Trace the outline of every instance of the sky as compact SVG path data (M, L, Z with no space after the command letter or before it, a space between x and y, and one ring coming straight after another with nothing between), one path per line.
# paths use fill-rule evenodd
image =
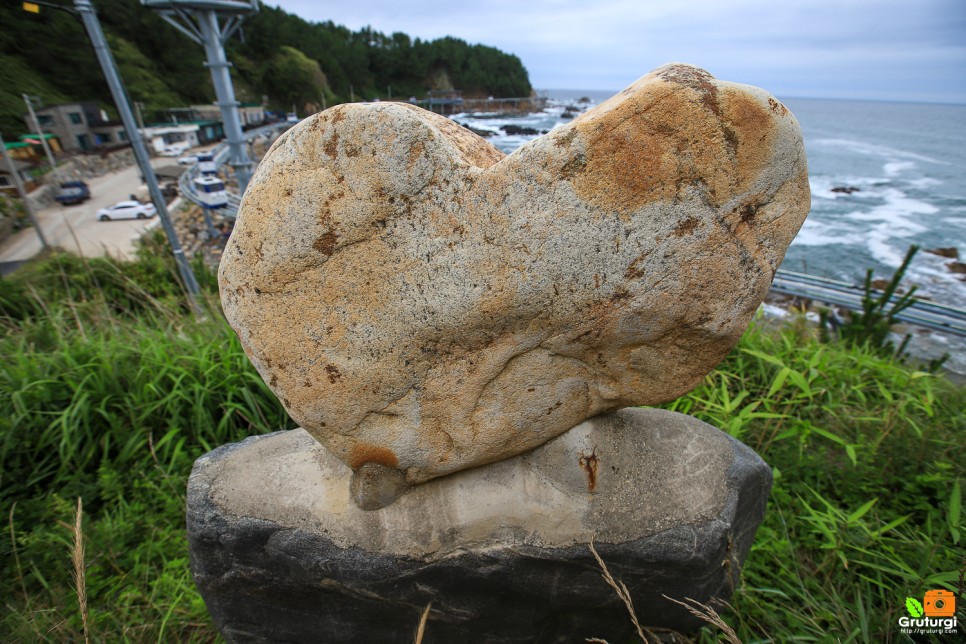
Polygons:
M490 45L520 57L535 89L620 90L655 67L668 62L687 62L704 68L720 79L761 86L777 96L966 103L966 0L477 0L473 3L450 0L265 0L310 21L330 21L357 30L368 25L386 35L399 31L428 40L449 35L474 43Z

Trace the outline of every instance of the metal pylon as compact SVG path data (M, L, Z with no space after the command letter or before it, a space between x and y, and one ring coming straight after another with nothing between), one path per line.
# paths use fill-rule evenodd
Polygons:
M232 64L227 61L223 44L235 33L246 16L259 10L257 0L247 2L232 0L141 0L142 5L158 11L162 18L194 41L204 46L207 59L206 65L210 70L217 98L217 104L221 110L226 138L229 149L229 164L233 169L239 188L239 194L243 194L251 176L251 163L243 137L238 107L229 70Z

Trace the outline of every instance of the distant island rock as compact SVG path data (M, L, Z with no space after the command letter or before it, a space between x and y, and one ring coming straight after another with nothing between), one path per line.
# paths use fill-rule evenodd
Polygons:
M457 121L456 122L460 125L466 129L480 137L487 138L494 136L495 132L488 130L483 130L474 128L464 123Z
M525 127L512 124L501 126L501 129L508 135L538 135L546 133L533 128Z

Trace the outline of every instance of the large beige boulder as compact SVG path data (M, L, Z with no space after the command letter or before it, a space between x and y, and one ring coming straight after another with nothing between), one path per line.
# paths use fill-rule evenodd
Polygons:
M251 360L296 421L350 467L396 485L411 484L524 452L599 414L623 407L672 400L694 387L733 347L768 290L775 270L810 208L806 163L799 125L783 105L761 89L716 80L706 71L677 63L657 69L596 108L507 156L451 120L403 103L344 104L307 119L279 139L259 166L245 195L219 271L224 310Z

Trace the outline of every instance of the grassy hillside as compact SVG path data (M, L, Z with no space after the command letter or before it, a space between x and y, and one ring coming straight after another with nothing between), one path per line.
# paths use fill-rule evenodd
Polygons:
M210 304L206 319L191 317L164 249L149 246L138 262L126 264L61 255L33 264L0 283L0 495L0 510L8 525L0 550L0 591L6 610L0 616L0 641L80 641L83 628L71 563L77 497L83 497L84 581L89 628L96 641L212 641L216 636L188 571L184 524L185 484L194 459L217 445L292 425L279 404L255 372L217 308L213 275L197 267ZM776 328L758 320L721 365L695 391L667 406L706 420L751 445L774 468L775 482L769 506L730 608L720 611L744 641L901 641L896 626L907 596L921 599L926 589L958 590L964 563L964 535L961 505L966 449L966 392L938 376L903 366L862 347L823 343L804 321ZM720 633L710 627L694 639L715 642Z
M402 33L386 35L367 28L355 32L331 22L310 23L279 8L266 6L243 22L244 40L235 37L226 45L240 101L260 102L267 95L271 107L287 111L293 104L303 113L350 99L421 96L443 77L470 96L528 96L531 90L527 72L517 57L483 45L471 45L454 37L425 42ZM64 12L42 8L39 16L22 11L19 3L0 4L0 121L0 130L12 137L24 131L22 92L38 96L47 104L73 100L97 100L113 114L111 98L80 22ZM214 101L214 95L201 47L134 0L93 0L132 100L144 102L148 114L157 109Z

